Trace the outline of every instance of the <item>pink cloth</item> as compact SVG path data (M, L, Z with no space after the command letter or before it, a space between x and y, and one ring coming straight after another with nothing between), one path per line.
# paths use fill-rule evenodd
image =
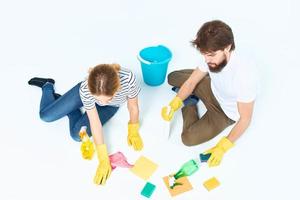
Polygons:
M115 169L116 167L127 168L131 168L134 166L132 165L127 162L127 158L125 157L123 153L119 152L116 153L112 154L109 157L111 163L112 169Z

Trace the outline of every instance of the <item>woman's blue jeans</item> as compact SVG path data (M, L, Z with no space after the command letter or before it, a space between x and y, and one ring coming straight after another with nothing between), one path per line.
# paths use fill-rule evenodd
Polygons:
M50 122L57 120L65 116L68 116L69 120L70 134L72 138L76 141L80 141L79 133L81 126L87 126L87 133L91 136L90 124L86 112L82 113L80 109L83 105L80 98L79 91L80 86L81 82L80 82L66 93L57 99L55 99L54 94L54 87L52 83L46 83L42 88L42 96L40 104L40 117L43 121ZM101 123L103 125L116 113L119 107L109 106L100 106L96 104L96 108L98 112Z

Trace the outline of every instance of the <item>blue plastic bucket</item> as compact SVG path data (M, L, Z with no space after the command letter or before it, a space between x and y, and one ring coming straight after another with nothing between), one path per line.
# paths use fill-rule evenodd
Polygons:
M162 45L147 47L146 47L139 52L138 58L141 64L143 79L145 83L151 86L157 86L162 84L165 80L166 75L169 61L171 60L172 56L172 54L170 50L166 47Z

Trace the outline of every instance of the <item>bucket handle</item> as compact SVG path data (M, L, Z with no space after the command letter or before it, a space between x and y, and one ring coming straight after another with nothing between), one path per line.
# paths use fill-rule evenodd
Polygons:
M151 63L151 62L148 61L143 59L138 53L137 58L138 60L148 65L152 64Z

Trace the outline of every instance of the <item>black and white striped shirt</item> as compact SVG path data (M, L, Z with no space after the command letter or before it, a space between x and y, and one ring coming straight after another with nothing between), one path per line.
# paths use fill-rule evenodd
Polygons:
M135 98L141 90L138 82L137 81L136 77L130 70L123 68L119 69L119 73L121 88L113 97L111 101L110 100L108 104L105 105L115 106L119 107L122 104L127 101L127 99ZM88 88L88 82L86 78L81 84L80 89L79 91L81 100L85 109L86 110L90 110L95 107L95 103L96 103L101 106L105 106L95 98L90 92Z

